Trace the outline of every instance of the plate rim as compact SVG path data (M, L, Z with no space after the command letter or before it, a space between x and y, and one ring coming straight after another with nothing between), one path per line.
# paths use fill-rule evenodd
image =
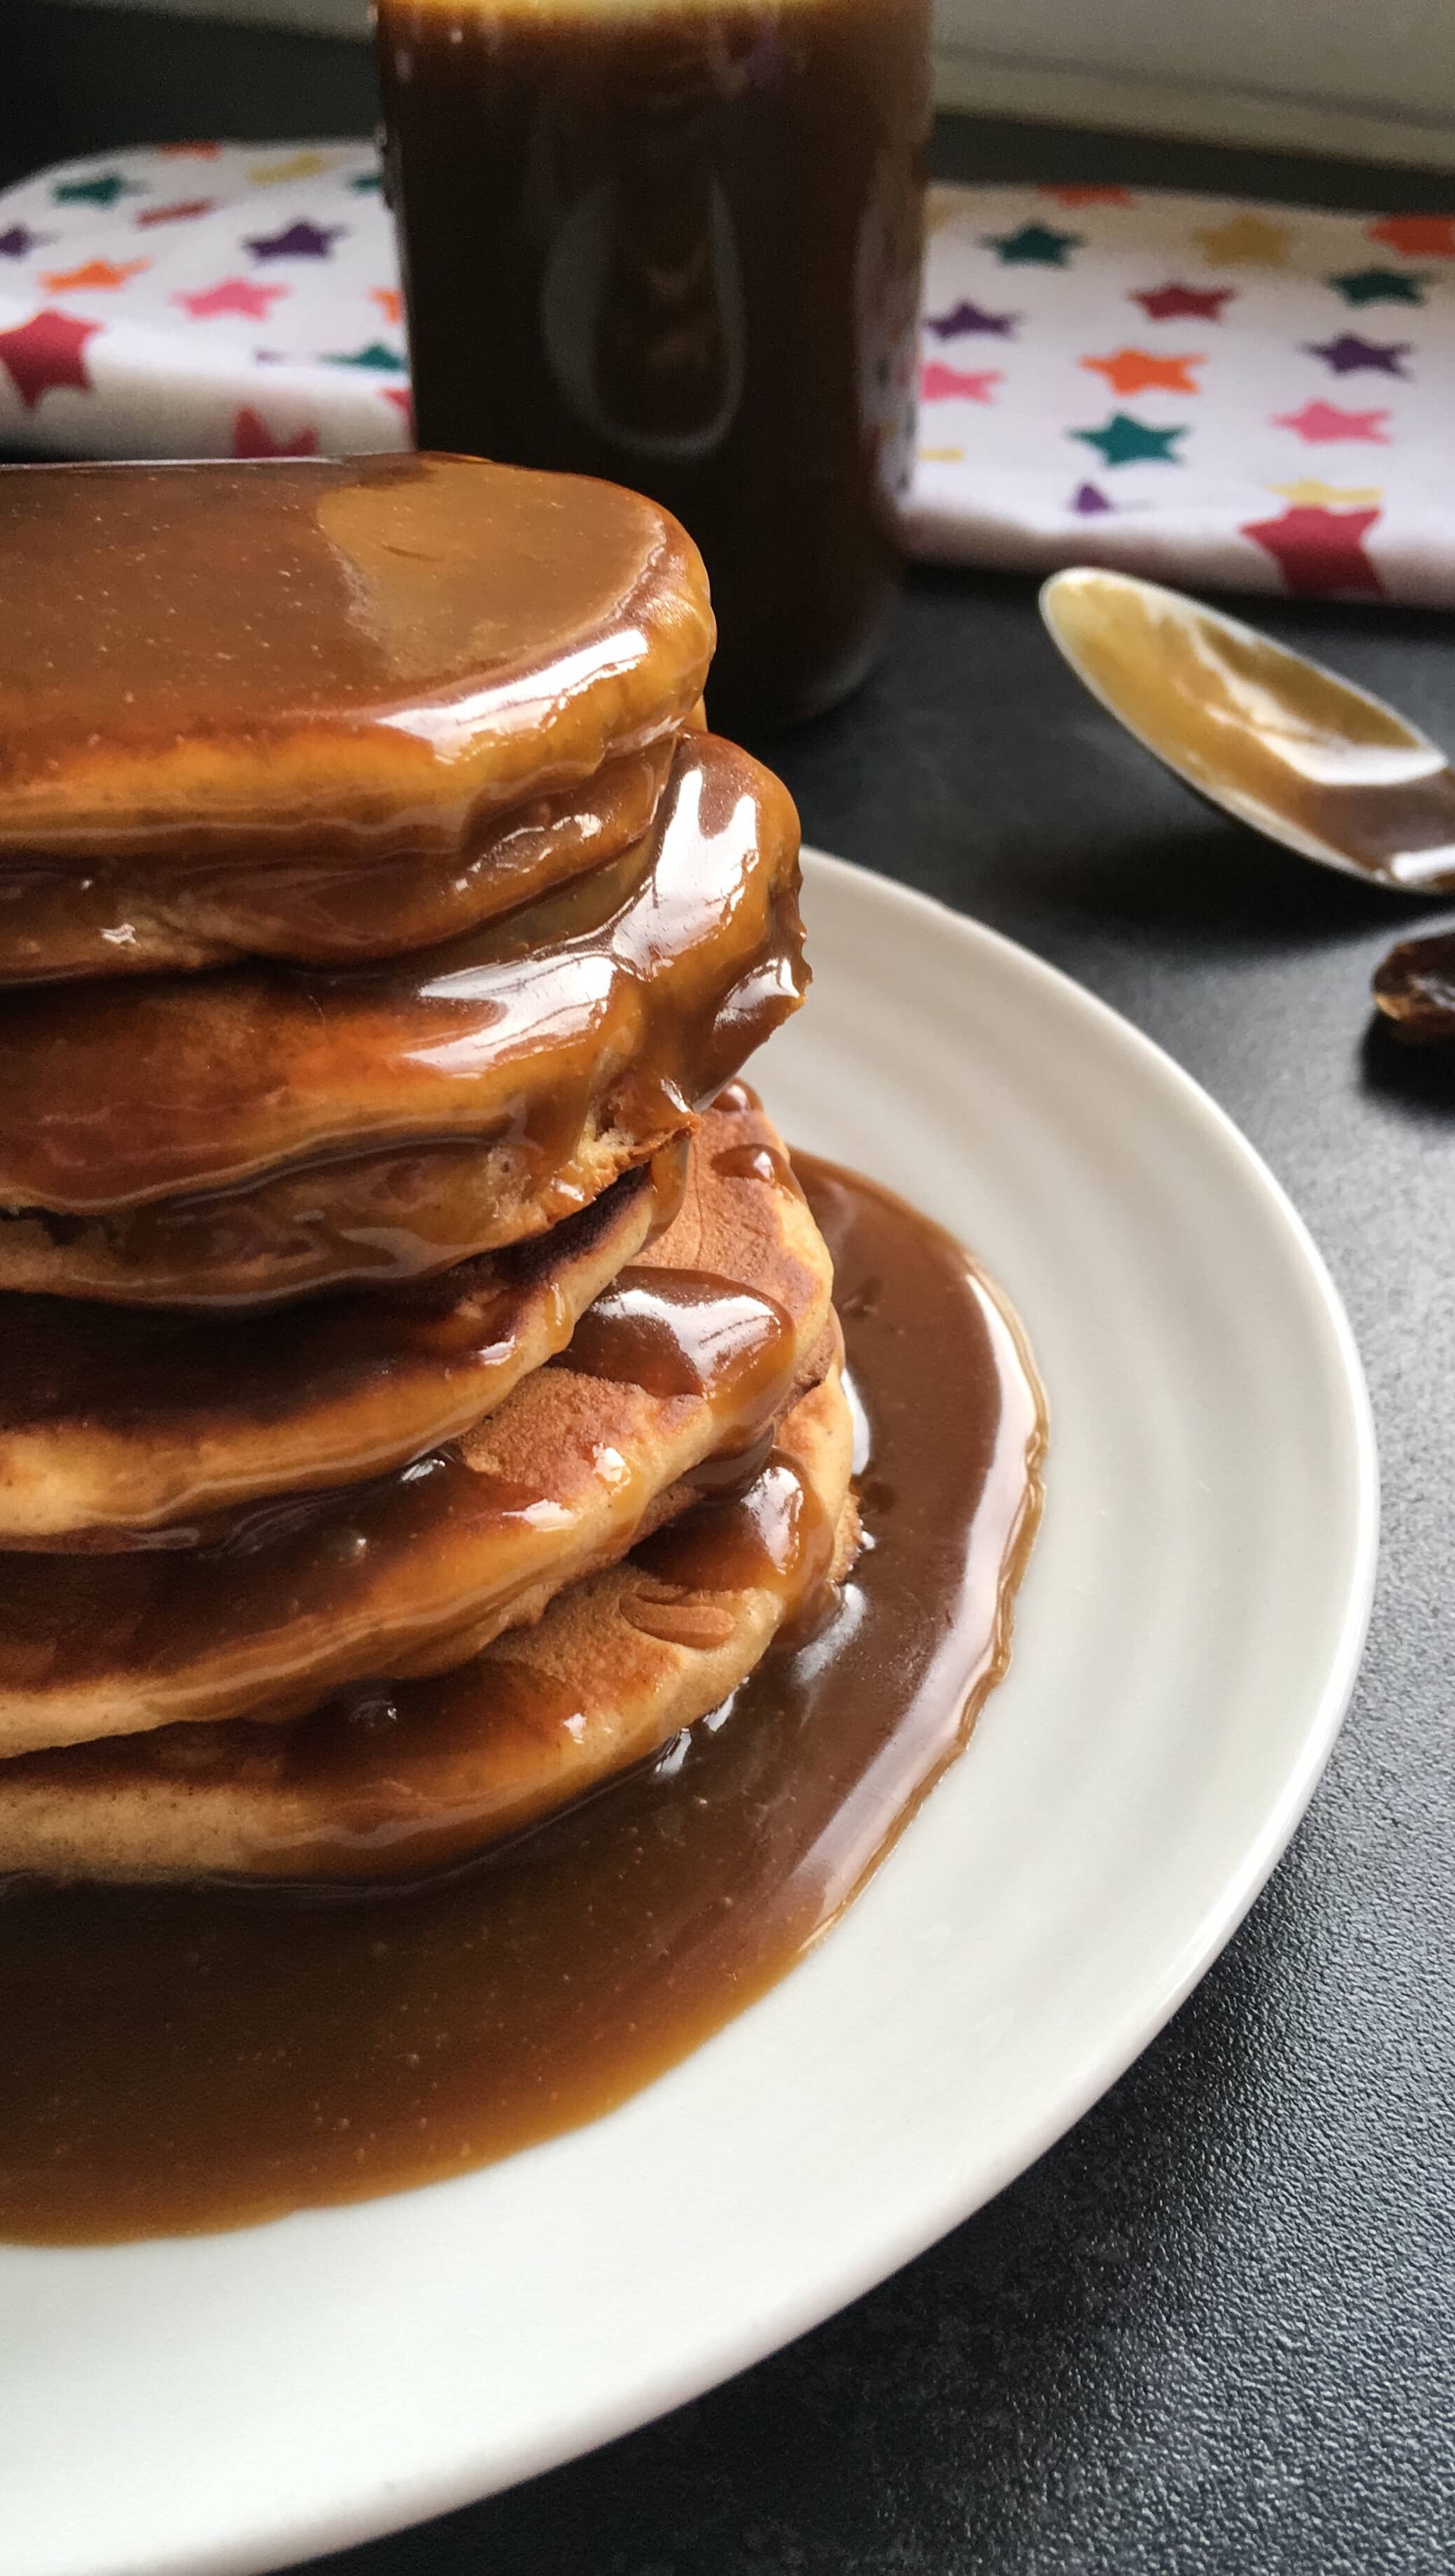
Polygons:
M880 2225L859 2260L789 2298L757 2305L752 2319L695 2341L690 2357L633 2379L627 2392L588 2406L502 2451L498 2442L440 2469L388 2474L356 2505L331 2505L224 2541L105 2560L103 2576L260 2576L307 2558L363 2544L477 2502L614 2441L722 2384L850 2305L975 2214L1068 2133L1165 2027L1242 1923L1298 1827L1332 1751L1358 1675L1372 1608L1378 1555L1379 1481L1374 1419L1362 1362L1342 1299L1309 1228L1272 1170L1227 1112L1168 1052L1111 1005L1017 940L881 872L804 845L809 904L815 879L873 899L942 936L970 942L1011 970L1049 988L1061 1006L1082 1015L1164 1086L1232 1157L1300 1258L1332 1336L1351 1444L1352 1563L1342 1619L1327 1656L1323 1681L1278 1790L1249 1844L1141 2009L1124 2008L1048 2113L982 2162L971 2185L915 2201L911 2215ZM26 2249L64 2259L105 2249Z

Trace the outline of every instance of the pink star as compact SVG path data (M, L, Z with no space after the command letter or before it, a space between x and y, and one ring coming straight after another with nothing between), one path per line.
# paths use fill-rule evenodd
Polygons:
M1364 411L1349 411L1319 400L1310 400L1296 413L1272 416L1273 424L1290 428L1308 443L1324 444L1344 441L1389 444L1382 425L1390 416L1387 408Z
M103 326L43 308L22 325L0 333L0 362L9 374L25 407L33 411L46 391L58 388L93 389L84 354L86 344Z
M237 278L226 278L211 289L176 294L173 299L196 319L233 315L254 319L267 319L272 303L290 292L286 286L257 284Z
M993 370L969 373L957 371L935 361L922 367L919 389L926 400L959 399L990 403L993 399L993 388L1003 380L1003 371Z
M1314 597L1348 592L1381 595L1383 587L1377 570L1364 551L1363 540L1382 515L1378 509L1335 512L1324 507L1292 506L1276 519L1245 524L1240 531L1278 561L1289 593Z

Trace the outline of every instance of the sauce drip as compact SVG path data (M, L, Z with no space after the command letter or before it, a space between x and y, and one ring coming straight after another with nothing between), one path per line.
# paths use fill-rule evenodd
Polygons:
M773 1655L727 1704L645 1767L477 1869L398 1897L300 1903L277 1894L13 1889L0 1917L0 2233L32 2242L81 2242L245 2224L303 2205L351 2200L458 2173L601 2114L681 2058L787 1972L858 1891L966 1738L1008 1655L1011 1599L1035 1528L1044 1419L1024 1351L1002 1308L963 1251L889 1192L804 1158L797 1166L835 1258L850 1362L869 1428L862 1498L871 1545L817 1632ZM678 1572L707 1540L706 1515L647 1544ZM742 1544L773 1548L771 1515Z

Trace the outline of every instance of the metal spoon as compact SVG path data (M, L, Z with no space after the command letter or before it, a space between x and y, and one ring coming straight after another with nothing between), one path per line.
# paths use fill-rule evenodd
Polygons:
M1391 707L1250 627L1161 586L1095 567L1078 567L1054 575L1040 591L1041 614L1053 641L1082 682L1134 736L1196 790L1270 838L1328 867L1415 895L1455 891L1455 775L1439 748Z

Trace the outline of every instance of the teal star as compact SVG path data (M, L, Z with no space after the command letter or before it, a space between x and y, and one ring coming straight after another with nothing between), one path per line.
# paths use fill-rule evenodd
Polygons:
M1373 266L1368 269L1330 277L1326 282L1354 306L1385 302L1419 306L1424 303L1424 287L1428 280L1424 273L1397 272Z
M338 365L401 372L405 363L399 353L377 341L366 345L356 352L331 354L327 362Z
M52 189L52 201L57 204L85 203L109 209L123 194L146 193L137 183L127 181L118 171L101 173L89 180L56 184Z
M982 237L983 246L992 248L1001 264L1028 264L1064 267L1068 265L1068 252L1084 245L1085 237L1057 230L1032 222L1024 225L1016 232L1004 235Z
M382 175L377 171L356 174L349 182L351 190L358 193L378 192L382 191Z
M1161 430L1149 427L1119 410L1099 430L1074 430L1066 433L1099 450L1108 468L1139 460L1177 463L1184 461L1173 452L1172 443L1187 434L1185 426Z

